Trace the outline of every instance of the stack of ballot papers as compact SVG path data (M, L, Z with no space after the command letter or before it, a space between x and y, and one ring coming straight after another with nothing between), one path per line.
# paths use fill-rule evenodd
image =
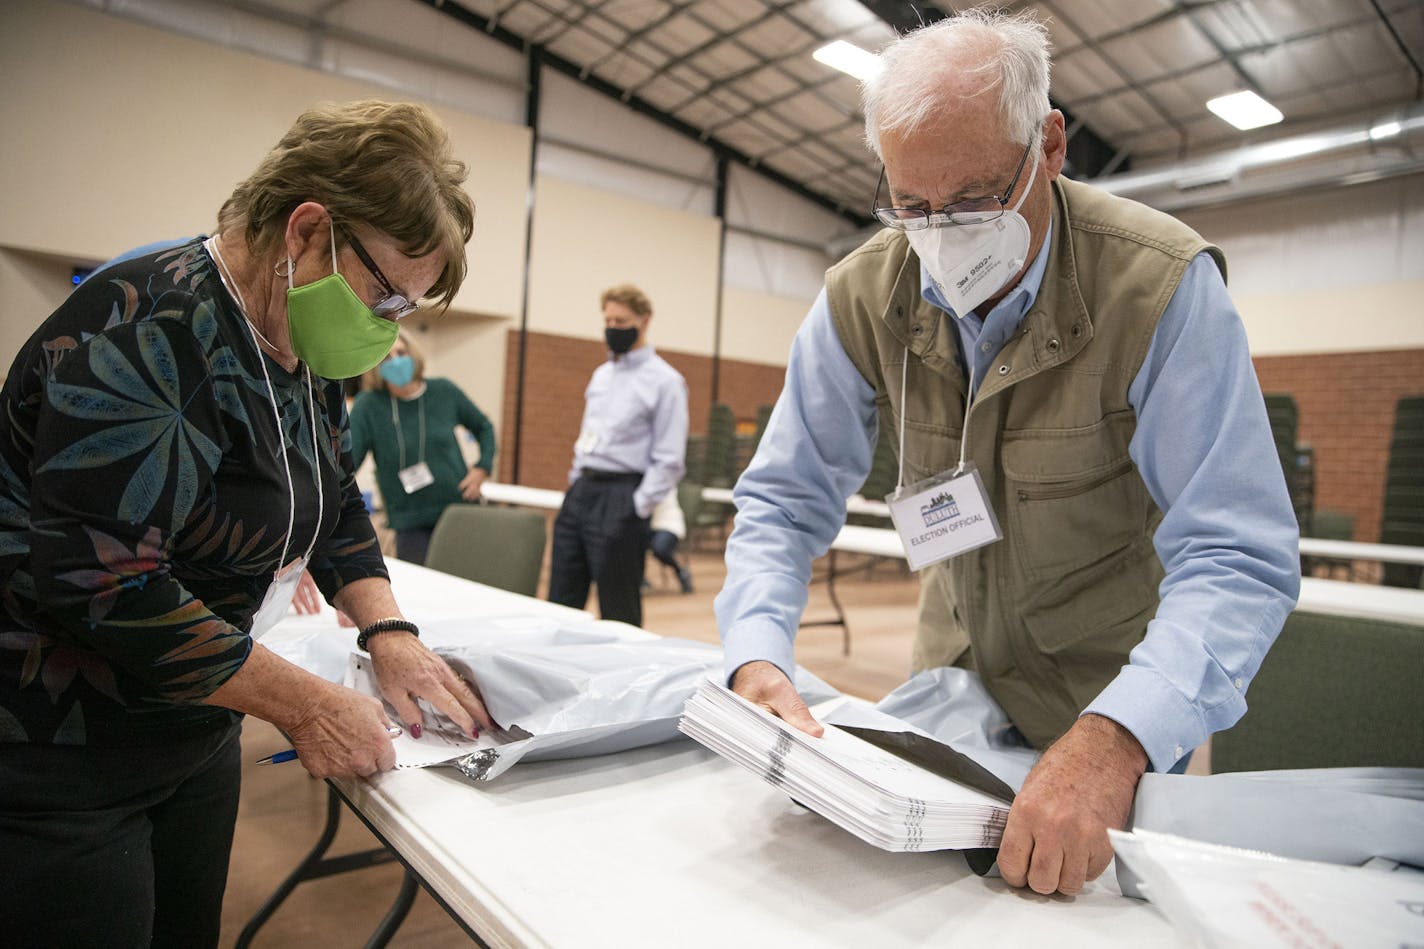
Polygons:
M1013 791L964 756L921 735L825 726L825 736L815 739L709 679L702 681L685 708L678 729L716 753L786 791L793 799L872 845L892 852L996 847L1002 836ZM994 794L950 779L855 735L853 730L901 750L911 759L932 757L943 770L958 774Z

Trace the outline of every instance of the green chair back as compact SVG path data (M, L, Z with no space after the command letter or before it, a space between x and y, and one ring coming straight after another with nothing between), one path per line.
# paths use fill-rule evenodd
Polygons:
M695 482L684 480L677 487L677 500L682 511L689 536L699 522L699 518L704 504L704 499L702 495L703 485Z
M702 470L702 482L709 486L720 487L730 487L733 483L736 445L735 434L735 418L729 405L718 403L711 407Z
M1401 398L1396 406L1395 419L1387 465L1380 542L1424 547L1424 396ZM1424 587L1424 568L1418 565L1385 563L1383 581L1386 585L1415 588Z
M857 493L868 500L881 501L895 489L898 478L898 463L895 451L895 432L882 430L875 446L871 468L864 482ZM883 527L891 526L885 518L869 514L852 514L847 515L847 523L860 526Z
M436 570L527 596L536 594L541 573L547 533L545 515L534 510L454 503L445 509L434 529L425 565Z
M1290 616L1247 693L1248 712L1235 726L1212 737L1211 756L1212 772L1363 766L1424 767L1424 682L1424 626L1295 611Z
M758 407L756 414L755 444L759 445L761 439L768 425L774 406L769 404L763 404Z
M703 434L689 434L685 454L685 466L684 479L691 481L701 483L705 481L707 443L707 436Z
M1263 396L1274 442L1302 534L1316 536L1311 529L1314 496L1313 467L1303 471L1301 451L1298 442L1298 411L1294 398L1286 393L1265 393Z

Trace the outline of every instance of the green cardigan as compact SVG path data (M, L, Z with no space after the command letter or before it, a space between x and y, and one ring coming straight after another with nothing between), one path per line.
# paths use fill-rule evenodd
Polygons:
M462 501L458 485L468 472L454 429L459 424L474 435L481 446L478 467L491 472L496 448L493 424L455 384L446 379L430 378L422 395L412 400L396 399L386 391L365 391L358 395L350 412L353 464L358 469L368 452L374 455L378 485L384 502L388 525L395 530L432 527L447 505ZM433 483L412 493L406 493L399 478L402 441L405 467L414 465L423 458L434 478ZM420 415L424 414L425 445L420 445ZM392 402L399 427L393 421Z

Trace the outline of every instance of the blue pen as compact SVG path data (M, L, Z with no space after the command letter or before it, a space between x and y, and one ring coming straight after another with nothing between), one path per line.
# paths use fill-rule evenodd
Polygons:
M288 749L265 756L257 760L254 764L261 765L266 765L282 763L298 759L298 752L294 749ZM403 734L403 729L397 725L391 725L386 728L389 735L393 740Z

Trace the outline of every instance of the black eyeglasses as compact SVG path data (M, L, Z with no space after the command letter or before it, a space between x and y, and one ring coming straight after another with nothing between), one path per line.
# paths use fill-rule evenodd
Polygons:
M348 232L348 240L351 247L361 261L382 288L383 296L371 308L373 313L379 317L400 320L419 309L419 302L412 302L401 293L397 291L385 277L369 254L356 237Z
M923 208L875 207L885 175L883 165L871 211L883 226L902 230L920 230L932 226L954 225L959 226L987 223L1003 215L1016 187L1029 154L1035 143L1031 141L1025 149L1006 192L1002 197L990 196L968 199L948 205L937 211Z

